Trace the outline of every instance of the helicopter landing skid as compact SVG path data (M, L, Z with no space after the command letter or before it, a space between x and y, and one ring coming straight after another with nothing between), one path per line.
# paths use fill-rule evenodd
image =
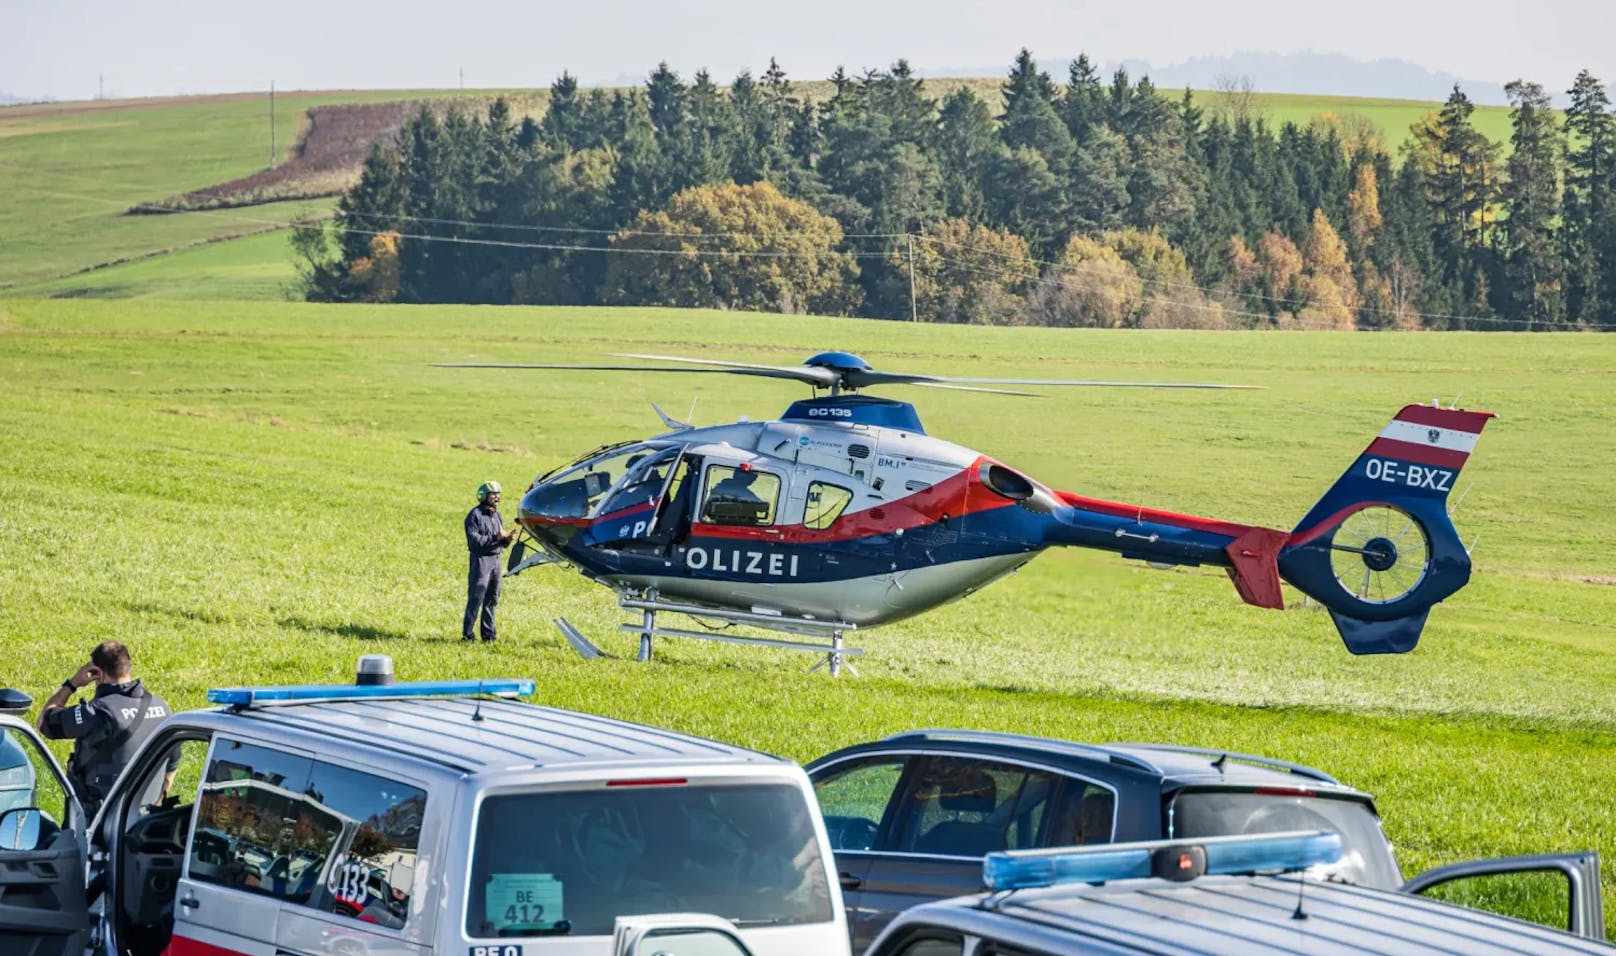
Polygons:
M626 610L639 610L642 616L641 622L619 624L620 630L641 635L640 647L636 659L643 662L652 659L652 637L678 637L810 652L825 655L809 671L827 668L832 677L839 676L844 667L854 676L860 676L849 658L863 655L863 650L844 646L844 633L856 629L854 624L836 621L825 621L663 602L653 597L632 596L620 595L620 605ZM720 620L730 624L743 624L802 635L807 639L801 640L734 635L659 626L655 618L662 611L694 617ZM570 645L586 660L607 656L562 617L554 622Z

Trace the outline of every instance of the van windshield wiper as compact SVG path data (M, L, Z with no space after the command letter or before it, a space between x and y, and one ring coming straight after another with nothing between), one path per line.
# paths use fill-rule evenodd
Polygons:
M560 920L553 924L546 925L534 924L519 924L511 925L501 928L497 934L500 938L511 937L538 936L559 936L571 934L572 924L567 920Z

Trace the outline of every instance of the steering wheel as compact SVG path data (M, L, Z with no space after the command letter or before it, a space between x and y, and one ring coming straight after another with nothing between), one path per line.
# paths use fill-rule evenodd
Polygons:
M830 833L833 849L842 850L866 850L873 846L879 831L879 825L873 821L859 817L844 817L837 820Z

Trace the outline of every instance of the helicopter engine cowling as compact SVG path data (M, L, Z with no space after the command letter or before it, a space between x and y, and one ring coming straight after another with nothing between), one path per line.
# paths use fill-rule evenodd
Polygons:
M979 468L978 475L981 484L994 493L1014 502L1030 511L1041 514L1048 514L1060 505L1052 493L1024 475L999 463L984 461Z

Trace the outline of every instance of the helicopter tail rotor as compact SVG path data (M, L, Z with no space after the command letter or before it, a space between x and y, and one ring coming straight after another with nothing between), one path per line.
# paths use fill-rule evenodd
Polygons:
M1402 653L1415 647L1430 607L1456 592L1468 582L1472 563L1446 509L1449 493L1491 413L1409 404L1398 413L1288 537L1277 559L1281 577L1328 608L1348 649L1355 654Z

